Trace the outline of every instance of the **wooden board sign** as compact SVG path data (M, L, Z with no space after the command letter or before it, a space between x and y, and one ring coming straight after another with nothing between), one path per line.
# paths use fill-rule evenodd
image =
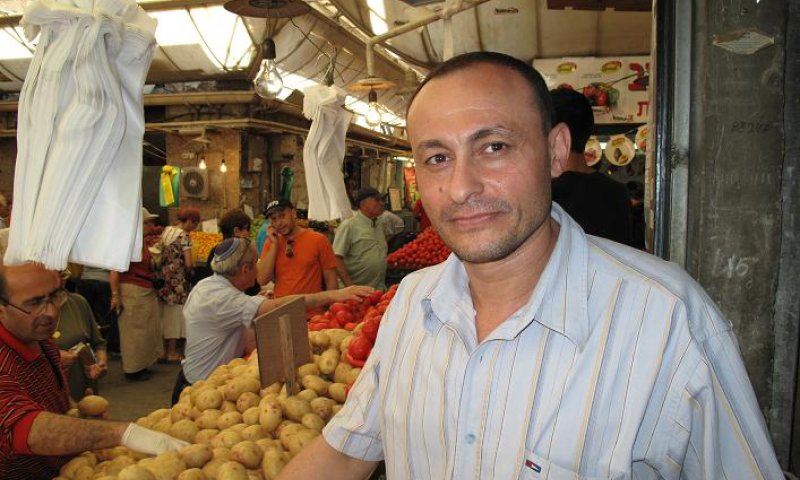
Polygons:
M295 377L296 368L311 361L311 351L309 345L305 303L302 297L274 309L254 319L254 325L261 383L265 387L277 381L286 382L288 391L295 393L299 390Z

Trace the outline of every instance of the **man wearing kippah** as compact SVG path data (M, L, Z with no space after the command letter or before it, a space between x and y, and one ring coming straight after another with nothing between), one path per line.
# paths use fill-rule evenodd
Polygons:
M172 403L177 403L184 388L200 380L207 378L216 367L244 354L253 339L251 327L254 318L297 298L293 295L272 300L262 296L250 296L244 293L256 280L258 255L254 243L248 238L231 237L225 240L215 248L215 253L211 265L214 274L200 281L192 290L183 308L183 314L187 322L187 333L185 355L173 392ZM372 287L352 286L343 289L303 295L307 307L312 308L349 300L359 300L373 292Z
M385 289L386 259L388 248L385 234L382 224L377 220L385 209L382 195L375 189L368 186L359 190L354 197L358 211L350 218L346 220L337 228L333 246L334 252L340 265L339 272L345 285L368 285L381 290Z

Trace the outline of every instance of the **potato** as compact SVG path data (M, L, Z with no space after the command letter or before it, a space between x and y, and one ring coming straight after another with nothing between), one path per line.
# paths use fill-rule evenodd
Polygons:
M205 388L198 392L196 397L193 401L194 405L201 411L212 409L220 409L223 401L223 394L214 388Z
M323 350L329 347L331 342L330 336L326 333L322 331L316 331L314 332L309 332L309 339L312 346L313 347Z
M301 422L304 426L312 430L316 431L321 432L325 425L325 421L321 417L315 413L308 413L302 416Z
M283 459L281 452L278 448L270 448L265 450L262 459L262 472L268 480L274 480L280 471L284 468L286 463Z
M238 412L236 405L233 401L224 400L222 405L220 409L223 413L232 412Z
M321 373L322 374L329 375L333 374L339 362L339 358L340 354L338 350L334 348L330 348L321 354L319 360L317 364Z
M204 429L198 431L193 440L193 443L198 444L210 444L211 440L218 434L221 432L217 429Z
M242 437L240 433L233 431L226 430L220 433L217 438L219 438L221 445L225 447L230 448L237 443L242 442Z
M345 353L348 349L350 344L353 340L356 337L352 335L343 339L339 346L339 350L342 354Z
M221 466L229 460L213 459L207 463L202 469L203 473L205 474L207 478L212 479L218 479L217 474Z
M285 425L278 433L278 436L281 443L284 447L288 449L287 439L292 436L301 431L307 429L302 424L294 423Z
M349 331L342 329L329 329L324 332L330 337L330 343L329 347L338 348L343 339L351 335Z
M170 416L166 416L157 422L153 426L153 430L168 434L172 423Z
M227 428L227 430L234 431L235 431L241 434L243 431L248 425L244 423L238 423Z
M231 448L230 455L230 459L238 462L248 469L256 468L261 463L263 452L261 448L253 441L242 441Z
M265 437L264 431L262 426L258 424L254 425L251 425L245 428L241 433L243 439L246 440L255 441Z
M216 476L217 480L248 480L245 467L240 463L233 461L228 461L220 466Z
M232 368L230 373L235 377L239 377L243 376L247 373L249 366L250 365L244 364L240 365L235 366L237 367Z
M329 398L325 397L319 397L310 401L310 405L312 412L316 414L326 421L332 417L332 409L335 404L335 401Z
M193 407L191 404L183 402L185 403L178 403L172 407L171 412L171 420L174 422L185 419L189 419Z
M87 465L83 465L78 467L75 472L72 478L74 480L91 480L94 474L94 470L91 466Z
M184 471L179 474L176 480L207 480L208 478L202 470L198 468L191 468Z
M296 456L299 452L309 444L319 435L318 431L307 429L304 428L293 435L287 436L286 441L282 441L286 446L292 456Z
M98 477L96 473L95 474L92 478L94 480L116 480L118 476L114 475L103 475L99 476ZM57 477L60 478L62 477Z
M60 476L72 478L78 469L83 466L88 466L93 467L88 457L79 456L72 459L68 462L62 466L59 472Z
M236 406L238 411L243 414L250 408L258 406L261 399L257 393L249 392L244 392L236 401Z
M282 420L282 409L277 401L272 401L266 402L262 401L259 407L260 412L259 417L259 424L263 427L264 431L271 433L275 430L278 425Z
M324 380L318 376L312 375L307 375L302 378L301 382L305 388L313 390L317 395L324 395L327 391L330 384L331 383Z
M242 415L242 419L244 423L250 425L254 425L258 424L259 420L259 416L260 410L257 405L246 410Z
M274 383L260 390L260 392L259 392L262 397L268 394L273 393L279 393L283 385L281 382L274 382Z
M210 446L201 444L195 444L185 447L179 451L179 455L186 465L187 468L200 468L213 458L213 452Z
M265 480L265 478L263 474L260 469L251 469L247 470L247 479L250 480Z
M159 480L172 480L183 471L187 468L185 463L177 452L172 451L160 454L154 458L150 466L144 467L151 470Z
M80 411L77 409L79 408L71 408L73 409L69 409L65 414L69 416L76 417L76 418L80 417Z
M342 383L331 383L328 389L328 393L331 398L336 401L340 403L344 403L346 399L346 385Z
M354 368L349 371L345 382L343 382L343 383L351 385L355 383L362 370L361 368Z
M341 383L346 383L347 374L354 368L345 362L339 362L334 372L333 378L334 382Z
M251 377L237 377L226 384L224 388L225 394L225 399L229 401L235 402L243 393L247 392L258 393L261 388L260 382L256 379Z
M318 397L319 396L314 390L307 388L301 391L296 395L297 397L310 402L313 399Z
M224 461L228 461L230 453L230 448L224 447L217 447L212 450L213 459L220 459Z
M270 448L276 448L280 449L280 442L270 438L263 438L255 441L255 443L264 451Z
M241 414L237 411L223 413L219 418L217 422L217 429L224 430L232 426L237 424L242 423L242 418Z
M188 419L184 419L172 424L169 428L169 435L187 442L191 442L200 429L198 427L195 423Z
M201 429L216 429L218 421L222 414L220 410L210 409L203 411L202 415L195 420L195 424Z
M312 412L308 401L292 396L293 397L288 397L282 405L282 410L285 417L296 422L300 422L304 414Z
M259 403L260 405L264 403L269 401L273 401L277 402L281 397L281 395L278 391L274 393L270 393L263 395L261 400ZM285 395L282 397L284 398L287 396Z
M343 405L341 404L335 404L332 408L332 416L335 416L343 407Z
M79 401L77 406L79 411L82 415L95 417L100 416L106 413L109 405L107 400L101 396L93 395L87 395Z
M155 475L145 468L138 465L131 465L121 470L117 477L118 480L156 480Z
M231 368L241 365L246 365L247 361L243 358L239 357L237 357L233 359L226 365Z
M297 372L297 378L301 378L306 375L319 375L320 373L318 366L314 363L308 363L298 367Z

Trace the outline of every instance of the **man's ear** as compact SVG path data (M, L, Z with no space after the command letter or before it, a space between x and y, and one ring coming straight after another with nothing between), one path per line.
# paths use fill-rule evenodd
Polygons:
M559 177L563 172L567 170L567 164L570 153L571 145L571 137L567 125L563 123L559 123L552 128L548 136L548 144L549 148L551 177L554 178Z

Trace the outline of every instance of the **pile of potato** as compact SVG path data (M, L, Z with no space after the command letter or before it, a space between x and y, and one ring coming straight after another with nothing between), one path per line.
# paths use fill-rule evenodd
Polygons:
M217 368L208 379L198 382L184 390L178 403L170 409L159 409L136 421L139 425L163 432L191 443L182 450L149 457L121 447L86 453L73 459L63 467L57 480L197 480L209 479L226 480L262 480L275 478L288 461L319 435L326 424L342 407L348 390L361 371L342 361L355 332L333 329L309 333L309 337L315 361L298 367L297 377L304 389L296 395L289 395L281 382L261 389L256 354L249 359L236 359Z

